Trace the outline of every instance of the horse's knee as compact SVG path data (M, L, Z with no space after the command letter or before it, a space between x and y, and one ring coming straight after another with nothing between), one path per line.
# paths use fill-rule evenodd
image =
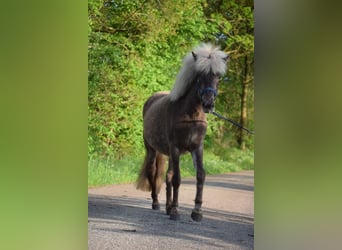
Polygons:
M172 184L174 188L178 188L179 187L181 182L181 178L180 177L175 175L176 176L173 176L172 180Z
M166 185L167 187L171 187L173 184L173 178L174 174L172 170L170 171L168 171L166 175L165 182L166 180Z

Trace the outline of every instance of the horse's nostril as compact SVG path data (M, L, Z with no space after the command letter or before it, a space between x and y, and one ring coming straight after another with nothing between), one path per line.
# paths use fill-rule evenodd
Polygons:
M215 107L214 103L209 103L211 104L205 105L203 103L202 107L203 105L203 111L206 113L211 113L214 109L214 105Z

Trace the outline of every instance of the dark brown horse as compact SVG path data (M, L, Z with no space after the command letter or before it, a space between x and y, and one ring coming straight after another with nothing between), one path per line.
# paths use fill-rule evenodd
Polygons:
M161 186L163 182L165 156L169 156L169 163L166 178L166 213L170 215L170 219L176 220L180 217L177 211L178 205L178 192L181 180L179 161L180 155L185 153L190 152L192 156L194 167L196 168L197 186L195 201L195 206L191 215L192 219L196 221L201 221L202 217L201 207L202 203L202 194L205 177L205 171L203 167L203 143L207 128L206 113L210 113L214 108L214 104L220 77L226 73L226 64L228 57L224 52L217 49L209 44L203 44L187 55L183 61L183 66L178 75L173 88L171 92L159 92L150 97L146 102L143 109L144 125L144 142L146 149L146 155L137 183L137 188L146 191L151 191L151 195L153 200L152 209L160 209L158 198Z

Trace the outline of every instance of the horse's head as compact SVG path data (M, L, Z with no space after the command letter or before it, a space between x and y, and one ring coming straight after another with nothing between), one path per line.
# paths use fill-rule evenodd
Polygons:
M214 74L210 72L209 74L201 74L198 76L196 86L197 84L197 93L202 105L204 113L210 113L215 110L214 109L215 103L215 98L217 95L219 83L220 76Z
M226 67L226 63L229 57L223 52L218 52L204 56L200 56L194 52L192 52L193 59L196 63L196 66L200 72L197 76L196 83L197 92L201 102L203 109L204 113L210 113L214 111L215 102L215 98L217 95L220 77L225 73Z
M200 100L204 112L207 113L214 111L215 98L216 96L220 77L226 74L227 66L229 55L210 44L203 44L197 48L186 56L183 60L183 66L179 73L178 73L176 81L170 94L170 99L172 102L176 101L190 90L197 89L198 100Z

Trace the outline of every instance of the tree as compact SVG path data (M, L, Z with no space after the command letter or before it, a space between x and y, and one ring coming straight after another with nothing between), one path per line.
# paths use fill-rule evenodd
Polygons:
M240 109L235 108L231 110L240 111L232 116L237 118L244 127L251 125L248 121L254 121L248 117L252 115L254 111L253 105L254 99L253 88L254 84L254 69L253 65L254 61L254 20L253 16L254 2L250 0L240 1L233 0L225 1L209 0L206 5L205 12L209 22L213 22L218 24L219 32L217 36L218 43L230 54L231 59L229 63L229 81L232 85L227 85L223 87L224 95L233 100L233 102L228 100L220 103L220 107L235 105L239 103ZM240 128L237 137L237 141L241 149L246 149L246 137L245 132ZM234 92L238 95L240 102L236 102L236 94L234 98ZM239 86L240 90L236 93L234 87Z

